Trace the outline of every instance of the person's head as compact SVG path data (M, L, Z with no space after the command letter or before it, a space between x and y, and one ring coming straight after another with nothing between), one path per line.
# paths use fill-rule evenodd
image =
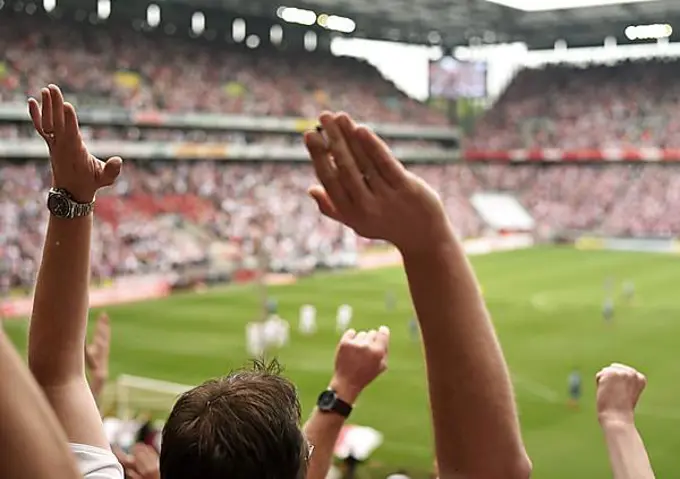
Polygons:
M280 369L277 363L266 365L256 361L254 369L235 372L223 378L208 381L181 396L175 405L163 430L160 464L161 479L301 479L305 476L309 447L300 429L301 410L295 387L291 382L279 375Z

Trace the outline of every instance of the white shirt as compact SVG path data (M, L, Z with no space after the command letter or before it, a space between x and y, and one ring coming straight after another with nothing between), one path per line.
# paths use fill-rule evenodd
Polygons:
M86 445L74 444L70 444L71 449L75 457L80 471L84 479L124 479L124 475L122 466L112 452L108 450Z

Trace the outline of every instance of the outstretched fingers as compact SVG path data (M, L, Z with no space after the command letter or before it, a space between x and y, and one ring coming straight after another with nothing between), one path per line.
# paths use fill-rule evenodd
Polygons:
M331 211L349 211L351 202L339 179L339 175L337 170L322 134L318 132L311 131L306 133L304 137L306 147L310 155L316 175L324 189L313 187L310 190L310 194L317 202L323 213L336 218L328 213Z
M64 116L64 133L69 136L75 136L80 134L77 116L76 112L72 104L67 102L63 104Z
M372 195L364 180L364 176L358 164L357 159L351 150L345 138L335 115L328 113L323 113L319 118L321 125L326 133L329 148L336 166L340 182L351 202L356 205L361 204L371 199Z
M48 86L51 99L52 118L53 124L53 130L50 131L58 136L64 133L65 129L65 121L64 98L62 93L58 86L52 84ZM45 133L49 134L50 130L43 125L45 129ZM43 119L44 121L45 115L44 114Z
M340 113L337 117L337 122L349 148L363 177L364 182L372 192L379 193L385 188L386 184L372 161L370 160L356 134L358 126L347 113Z
M402 164L396 159L385 142L381 139L372 131L363 125L357 128L356 135L363 149L379 174L386 181L390 187L397 189L403 185L406 179L406 170Z

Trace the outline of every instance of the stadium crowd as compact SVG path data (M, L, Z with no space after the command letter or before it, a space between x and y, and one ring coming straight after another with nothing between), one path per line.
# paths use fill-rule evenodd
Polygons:
M243 44L224 49L224 45L165 35L161 33L147 34L124 27L78 24L76 29L61 21L3 12L0 20L0 102L24 101L27 95L35 95L43 84L57 81L72 97L77 105L104 105L141 111L204 112L258 116L314 118L318 111L325 109L351 109L363 121L369 120L382 123L445 124L447 118L407 96L389 82L371 65L353 58L301 52L286 52L272 48L247 49Z
M300 405L294 385L268 365L207 381L179 397L163 429L160 454L150 445L134 447L130 454L111 450L95 398L100 393L108 364L110 326L107 317L99 319L92 344L86 342L89 303L90 251L92 243L92 203L98 190L115 184L121 174L122 160L116 157L103 162L90 155L78 131L75 111L55 85L42 90L41 102L29 101L34 126L50 148L49 218L35 292L28 348L28 370L0 328L0 374L12 387L0 388L0 475L13 479L73 478L114 479L163 478L221 478L320 479L326 477L337 438L361 391L386 370L390 332L386 326L363 332L347 330L338 344L334 373L307 425L300 429ZM318 130L305 133L305 141L318 182L308 191L322 214L366 237L391 242L401 253L423 338L435 441L436 464L440 477L528 478L533 470L522 441L510 376L475 276L439 195L421 178L405 169L373 131L359 126L346 114L322 113ZM647 380L627 365L614 364L598 373L597 414L606 439L615 478L653 478L653 472L634 420L634 409ZM86 366L91 370L90 385L87 381Z
M564 64L554 65L539 69L525 69L520 71L495 105L476 126L474 136L467 143L468 149L497 150L547 148L557 148L565 150L655 147L672 149L680 147L680 122L677 111L680 101L680 87L674 80L680 68L680 60L672 58L620 62L614 65L589 65L585 66Z
M349 231L319 216L314 204L299 201L313 179L313 169L305 164L206 162L130 162L125 175L111 191L101 193L98 201L92 264L95 278L106 279L121 275L170 272L182 265L207 261L211 243L220 242L237 245L243 262L253 256L256 240L262 237L272 270L303 271L323 265L324 258L336 257L338 264L343 264L343 256L350 258L365 244ZM680 169L671 166L565 165L547 166L533 165L511 166L496 164L413 165L410 170L424 178L438 191L461 237L467 238L482 235L486 227L469 200L476 193L494 191L508 192L515 196L534 218L540 234L560 234L566 231L595 232L611 236L670 236L680 228ZM34 281L41 249L42 235L49 215L43 207L44 192L51 181L47 165L32 162L0 163L0 233L0 267L3 291L18 287L30 288Z

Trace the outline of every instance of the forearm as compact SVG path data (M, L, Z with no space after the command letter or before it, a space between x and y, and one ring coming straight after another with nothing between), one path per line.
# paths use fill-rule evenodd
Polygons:
M105 387L107 379L102 377L94 376L89 378L89 384L92 395L96 403L101 407L101 397Z
M67 479L80 477L71 453L68 447L66 437L53 413L38 387L9 341L0 329L0 376L9 387L0 387L0 445L0 477L19 479L37 479L57 477Z
M403 252L404 262L413 301L421 326L424 342L436 444L436 451L442 477L496 478L528 477L530 465L522 444L511 384L505 362L473 272L460 243L450 229L427 253Z
M85 376L83 347L84 349L89 301L88 293L90 272L90 246L92 226L92 216L65 220L51 217L49 221L42 259L37 280L29 338L29 362L31 370L39 383L45 387L62 385L73 380L84 380Z
M612 422L602 424L602 426L613 472L614 479L653 479L655 476L648 455L641 437L633 423L628 424Z
M306 479L325 479L331 466L335 445L342 428L345 423L345 418L335 413L324 413L316 409L304 427L304 433L310 445L314 446L314 450L309 463ZM330 387L337 392L339 398L348 403L353 404L358 396L358 392L352 390L334 379L331 383Z
M100 414L86 379L84 350L89 302L89 263L92 216L68 220L50 218L42 262L38 276L29 335L29 364L34 376L46 395L70 442L104 448L109 448L102 426Z

